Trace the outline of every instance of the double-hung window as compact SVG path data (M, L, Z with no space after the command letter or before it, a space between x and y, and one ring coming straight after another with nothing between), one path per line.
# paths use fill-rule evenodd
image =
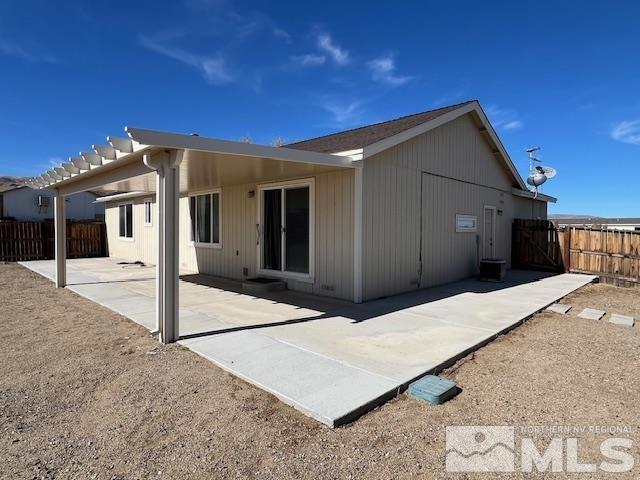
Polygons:
M125 204L121 204L118 206L119 214L119 237L122 239L133 239L133 203L127 203Z
M189 197L189 205L191 224L191 241L196 245L221 247L221 217L220 210L221 204L219 191L202 194L194 195Z

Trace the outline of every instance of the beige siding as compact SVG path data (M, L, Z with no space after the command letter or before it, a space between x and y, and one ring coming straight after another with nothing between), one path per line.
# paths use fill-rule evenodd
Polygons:
M353 296L353 171L343 170L315 176L315 276L313 284L290 280L287 285L292 289L351 300ZM190 226L188 197L180 198L180 266L182 270L198 272L240 280L244 278L243 269L248 269L248 276L255 276L257 271L257 198L248 192L258 192L255 183L221 188L222 230L222 248L194 246L190 241ZM110 256L132 261L141 260L147 263L155 263L156 218L152 228L142 226L144 218L144 206L141 198L134 201L134 242L118 240L118 217L117 202L109 203L106 214ZM154 217L158 213L154 205Z
M474 274L477 262L476 233L455 233L455 213L477 215L479 241L482 242L483 208L484 204L494 206L501 212L496 218L496 256L510 260L511 224L516 212L516 198L511 194L512 180L501 162L495 156L470 115L465 116L366 159L363 177L364 210L363 215L363 252L364 298L368 300L417 288L450 282ZM422 238L423 262L420 276L421 218L423 227ZM521 208L518 213L527 213Z
M424 204L423 221L426 230L423 234L423 274L421 280L421 287L437 285L468 277L477 273L478 262L482 255L484 236L484 205L496 207L495 240L495 256L509 261L511 249L511 226L513 219L513 203L511 194L485 187L463 183L455 180L445 179L424 174L423 179ZM456 213L477 216L477 232L456 232L455 223Z
M105 211L105 220L107 228L107 235L109 256L129 261L135 261L139 260L149 264L154 264L156 261L156 238L157 212L154 204L152 210L153 218L151 227L144 225L144 199L153 197L141 197L133 199L124 200L120 202L109 202ZM119 222L118 205L125 203L133 203L133 240L119 238Z
M542 201L529 199L520 197L514 197L515 218L547 219L547 203Z

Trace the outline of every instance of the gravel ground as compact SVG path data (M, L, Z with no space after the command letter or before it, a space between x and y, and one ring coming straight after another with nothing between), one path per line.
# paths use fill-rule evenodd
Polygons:
M575 307L566 317L544 312L446 371L464 390L445 405L434 407L403 395L348 426L332 430L309 419L264 392L228 374L180 346L160 346L143 328L67 290L56 290L51 282L17 265L0 265L0 319L4 335L0 357L0 477L8 479L37 478L111 479L184 478L317 478L524 478L525 474L445 474L444 432L447 425L516 425L625 426L631 431L621 435L634 440L633 453L638 463L640 378L639 373L640 327L630 328L575 318L584 306L640 317L640 292L603 285L589 285L563 300ZM581 462L601 462L598 445L611 434L580 434L579 455ZM628 474L538 474L535 478L638 478L638 467ZM540 448L547 445L552 433L528 434Z

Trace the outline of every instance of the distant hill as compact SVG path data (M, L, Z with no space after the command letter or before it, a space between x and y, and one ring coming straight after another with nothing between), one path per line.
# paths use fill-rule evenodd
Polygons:
M22 178L18 177L8 176L0 176L0 192L6 191L22 185Z

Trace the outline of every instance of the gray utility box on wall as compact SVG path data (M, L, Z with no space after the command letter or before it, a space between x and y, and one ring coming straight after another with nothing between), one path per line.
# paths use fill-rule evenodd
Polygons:
M480 262L480 279L484 281L489 281L500 282L505 280L506 272L506 260L500 259L482 259Z

